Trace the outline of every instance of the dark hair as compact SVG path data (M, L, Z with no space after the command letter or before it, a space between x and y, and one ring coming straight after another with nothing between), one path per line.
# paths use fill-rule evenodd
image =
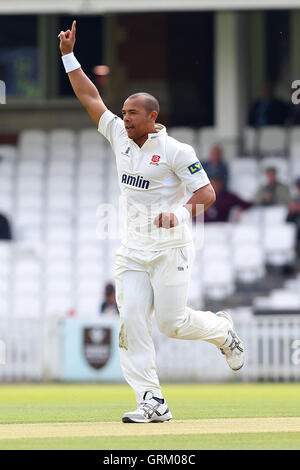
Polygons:
M265 172L272 172L277 173L277 168L273 166L270 166L265 168Z
M114 285L110 283L108 283L107 285L106 283L105 290L105 296L109 296L113 294L115 290Z
M134 99L139 97L143 97L144 98L145 106L146 111L150 113L153 110L159 113L160 109L159 103L157 99L152 95L146 92L138 92L128 97L127 100Z

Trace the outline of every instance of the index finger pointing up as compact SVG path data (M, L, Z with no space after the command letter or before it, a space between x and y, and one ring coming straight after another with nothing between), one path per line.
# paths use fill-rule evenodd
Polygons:
M75 35L76 29L76 20L74 20L72 24L71 34L74 38Z

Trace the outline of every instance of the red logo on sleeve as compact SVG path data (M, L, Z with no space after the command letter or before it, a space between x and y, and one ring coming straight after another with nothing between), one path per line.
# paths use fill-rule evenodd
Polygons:
M151 164L158 165L160 158L161 157L157 155L153 155L151 160L150 163Z

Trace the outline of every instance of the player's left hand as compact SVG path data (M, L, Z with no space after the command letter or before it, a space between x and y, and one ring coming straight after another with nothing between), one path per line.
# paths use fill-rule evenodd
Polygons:
M158 227L165 228L167 229L172 228L178 225L178 221L175 215L172 213L162 212L164 213L160 213L154 220L154 224Z

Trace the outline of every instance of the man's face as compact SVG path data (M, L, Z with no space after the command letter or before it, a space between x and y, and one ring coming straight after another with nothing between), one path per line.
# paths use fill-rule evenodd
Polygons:
M149 113L145 107L145 99L142 97L136 97L138 98L127 99L124 104L122 111L124 124L126 130L129 138L135 140L147 134L152 131L153 133L153 127L157 114L155 111Z
M266 177L267 181L269 184L273 184L276 180L276 172L277 171L269 169L271 170L266 170Z
M211 149L210 158L211 162L214 164L219 164L222 158L222 153L220 148L216 146Z

